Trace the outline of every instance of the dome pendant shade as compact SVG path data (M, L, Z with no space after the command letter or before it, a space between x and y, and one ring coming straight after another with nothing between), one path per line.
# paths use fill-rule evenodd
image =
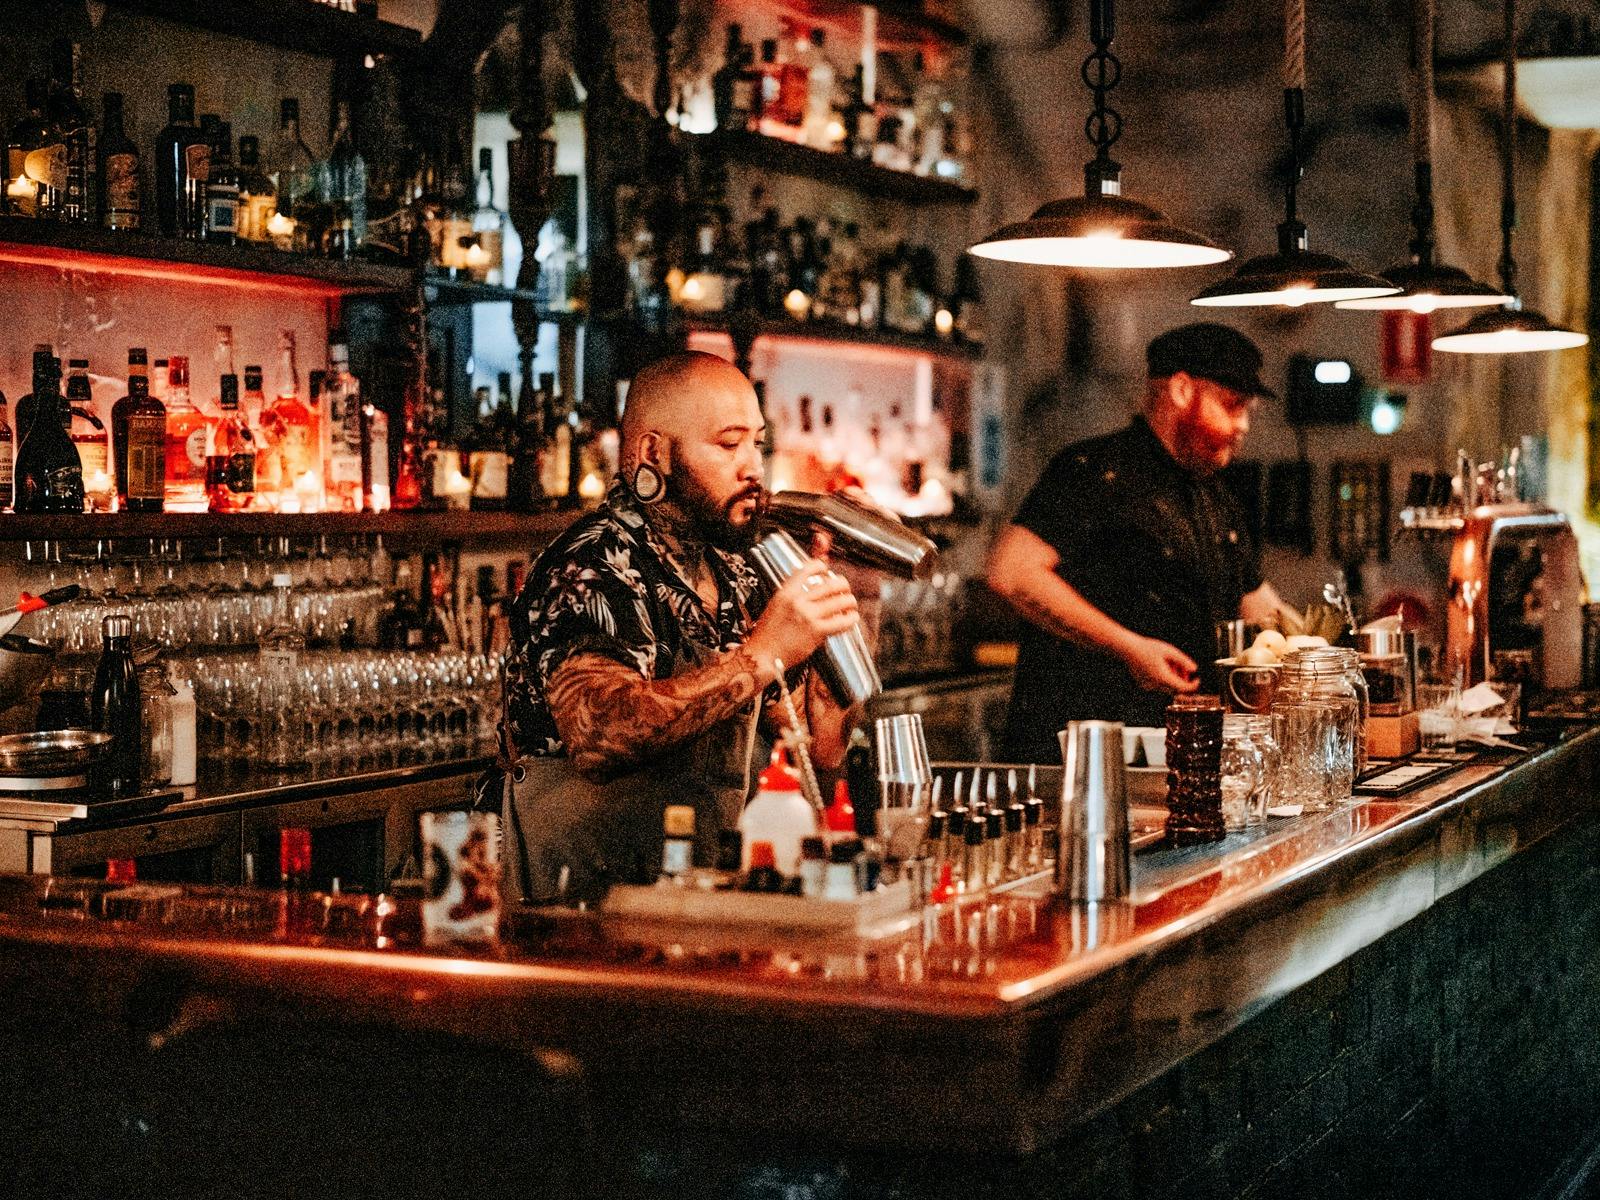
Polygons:
M1190 301L1193 305L1210 307L1299 306L1308 304L1365 299L1397 293L1400 289L1388 280L1356 270L1337 257L1294 247L1246 260L1232 276L1208 287Z
M1098 268L1161 268L1195 266L1224 262L1233 254L1199 233L1171 224L1159 210L1117 195L1102 194L1052 201L1039 208L1028 220L1007 225L969 249L971 254L1000 261L1063 267Z
M1475 280L1463 270L1445 264L1412 262L1385 271L1382 276L1401 290L1386 296L1338 301L1336 308L1357 310L1405 310L1426 314L1441 309L1503 305L1511 298L1492 286Z
M1458 331L1433 339L1432 348L1440 352L1503 354L1560 350L1581 347L1590 340L1586 334L1556 326L1535 310L1511 307L1478 314Z

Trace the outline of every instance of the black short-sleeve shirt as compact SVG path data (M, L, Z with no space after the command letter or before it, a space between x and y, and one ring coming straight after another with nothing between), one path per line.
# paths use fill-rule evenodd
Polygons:
M1139 633L1177 645L1207 672L1214 660L1215 622L1236 617L1242 597L1262 583L1258 555L1239 506L1220 478L1194 474L1175 461L1145 421L1137 417L1126 429L1069 446L1053 459L1018 511L1015 522L1054 547L1060 556L1057 574L1113 620ZM1139 725L1161 725L1169 696L1139 688L1119 658L1060 639L1030 624L1024 630L1006 735L1008 756L1021 761L1057 761L1059 754L1056 732L1073 719L1111 719Z

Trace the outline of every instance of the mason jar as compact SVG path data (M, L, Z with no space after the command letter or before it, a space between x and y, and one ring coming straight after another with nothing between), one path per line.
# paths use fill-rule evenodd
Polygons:
M1355 776L1356 742L1361 730L1360 702L1341 653L1328 647L1296 652L1286 657L1274 702L1274 714L1282 718L1281 735L1280 803L1302 805L1308 812L1329 808L1351 796Z
M1264 782L1265 764L1261 750L1252 734L1249 723L1252 718L1239 714L1230 714L1223 717L1223 742L1221 754L1222 789L1222 812L1225 829L1229 832L1238 832L1264 825L1266 819Z
M139 693L141 702L141 730L140 783L145 790L152 790L167 786L172 778L174 743L172 702L176 693L168 679L164 665L151 663L138 668Z
M1262 772L1260 808L1264 822L1266 812L1277 804L1278 777L1281 767L1280 733L1281 717L1270 713L1261 715L1251 714L1242 716L1246 727L1262 758Z

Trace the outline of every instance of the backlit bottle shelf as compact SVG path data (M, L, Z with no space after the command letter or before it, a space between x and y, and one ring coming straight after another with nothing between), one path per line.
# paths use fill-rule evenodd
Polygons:
M347 536L378 535L432 541L468 541L482 539L519 539L530 547L550 540L580 516L579 510L531 514L504 512L411 510L374 513L199 513L177 512L148 513L24 514L0 513L0 542L159 538L168 539Z
M414 275L410 268L356 260L340 261L278 251L250 244L222 244L162 237L144 233L116 232L89 225L0 217L0 263L40 266L53 269L159 279L195 284L277 290L290 289L326 295L401 291L413 285Z

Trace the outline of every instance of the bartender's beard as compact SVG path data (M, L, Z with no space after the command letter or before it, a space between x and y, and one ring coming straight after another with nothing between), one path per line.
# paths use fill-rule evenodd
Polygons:
M754 544L758 525L753 508L750 516L736 522L733 513L740 504L760 497L762 490L758 485L742 489L721 503L689 472L680 469L668 475L666 497L679 520L677 531L682 537L729 552L742 553Z

